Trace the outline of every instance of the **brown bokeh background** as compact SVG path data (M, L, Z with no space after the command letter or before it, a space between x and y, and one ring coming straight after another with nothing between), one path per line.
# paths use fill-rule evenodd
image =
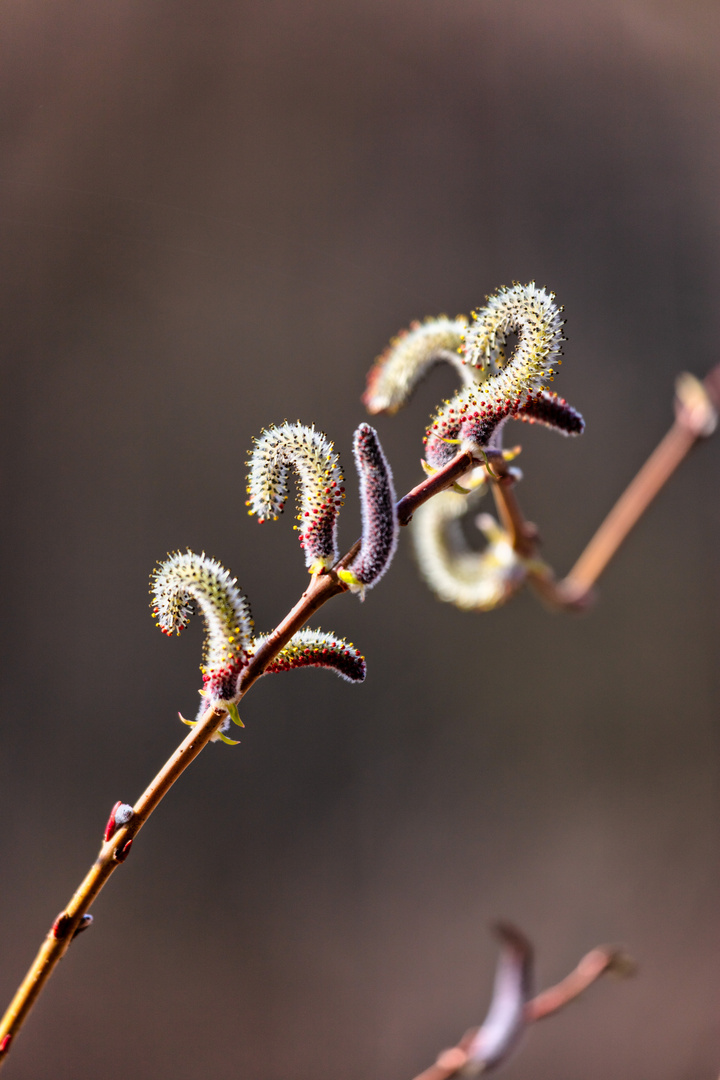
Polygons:
M6 319L0 391L4 575L0 992L9 999L47 928L92 860L113 801L134 800L183 733L175 713L195 710L201 627L170 643L152 627L146 581L155 561L177 547L205 550L233 569L251 599L258 628L269 629L297 597L307 577L289 520L262 528L244 514L244 464L253 433L284 418L316 423L333 437L348 467L366 369L389 337L416 316L470 310L499 284L533 279L555 290L567 313L569 343L558 389L586 414L587 435L573 442L522 427L523 507L541 525L547 558L563 573L669 421L674 374L685 367L702 375L718 358L720 267L718 80L720 9L710 0L152 0L11 0L3 7L0 255ZM599 605L584 618L552 617L525 594L494 615L469 615L437 603L418 581L406 536L391 574L363 605L345 596L323 611L320 625L351 637L368 656L369 679L360 689L317 671L264 679L243 704L242 746L209 748L162 807L95 907L95 927L71 949L9 1059L7 1080L410 1078L484 1014L496 951L487 926L498 915L518 922L537 944L539 984L558 979L596 942L624 941L641 965L634 982L604 985L531 1035L506 1077L685 1080L718 1075L718 475L720 440L701 447L656 503L604 578ZM376 422L402 492L416 482L426 413L454 381L438 371L403 414ZM344 543L354 540L359 522L354 483L341 523Z

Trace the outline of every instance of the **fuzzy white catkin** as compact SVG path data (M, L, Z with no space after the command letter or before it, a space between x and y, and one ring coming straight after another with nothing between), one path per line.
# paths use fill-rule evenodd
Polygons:
M337 524L339 510L343 503L345 491L343 474L332 442L314 428L297 423L286 423L265 429L255 441L248 464L249 468L247 483L249 513L257 515L259 521L274 520L283 512L288 496L289 470L296 470L299 483L297 516L300 541L308 567L330 567L338 559Z

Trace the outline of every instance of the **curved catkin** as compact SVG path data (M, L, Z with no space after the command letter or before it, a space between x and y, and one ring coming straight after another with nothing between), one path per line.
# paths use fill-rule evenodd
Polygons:
M250 468L247 484L249 514L257 514L259 521L274 520L283 512L288 495L289 468L295 469L299 480L298 503L298 528L307 566L313 570L331 566L338 558L337 535L338 512L344 500L344 478L332 443L313 427L287 423L264 430L256 440L248 464Z
M151 578L152 608L156 623L165 634L179 633L187 624L192 613L199 608L205 622L206 634L202 671L206 703L216 700L232 700L236 697L238 679L249 658L252 632L252 622L248 599L238 590L236 580L216 560L188 551L173 554L155 570Z
M410 532L421 575L434 593L442 600L465 610L489 611L505 603L524 581L526 572L508 537L490 515L484 514L477 520L489 543L483 552L471 550L464 537L460 523L469 506L468 497L451 491L443 491L417 509L410 526ZM476 499L470 496L470 507Z
M360 551L343 575L358 592L376 585L388 568L396 549L399 529L396 507L396 499L391 471L384 454L376 431L369 424L361 424L355 432L354 441L354 455L360 483L360 496L362 516L362 535Z
M583 416L563 398L559 397L556 393L540 392L519 408L512 414L512 419L521 420L532 424L537 423L555 430L565 435L571 436L583 434L585 427L585 422Z
M510 287L502 287L489 297L485 307L473 313L473 321L465 332L463 352L465 363L480 370L489 368L492 375L507 371L512 364L512 378L527 388L539 389L541 382L553 376L552 362L560 353L563 340L561 310L555 303L555 294L547 292L532 282L525 285L516 282ZM517 345L510 361L506 358L505 351L508 335L517 332Z
M367 378L367 387L362 400L370 414L397 412L406 402L419 382L436 363L444 361L454 365L466 383L476 381L460 355L468 322L464 315L452 320L442 315L422 322L413 322L409 329L401 331L377 359Z
M364 680L366 673L366 660L353 645L331 633L318 630L304 629L296 633L265 670L265 674L282 672L304 667L317 667L330 669L347 681L356 683ZM258 637L253 643L254 652L264 643L267 637Z
M499 423L548 389L546 383L553 379L561 352L563 321L553 295L531 282L527 285L514 284L511 288L502 288L489 298L486 307L474 314L474 321L466 330L463 349L465 362L482 381L469 384L438 410L426 432L425 441L426 458L433 467L442 467L462 448L486 447ZM517 333L517 346L509 359L504 355L507 338L513 332Z

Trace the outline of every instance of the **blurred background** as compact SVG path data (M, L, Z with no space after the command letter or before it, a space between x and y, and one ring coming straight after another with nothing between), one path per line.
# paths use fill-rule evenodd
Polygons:
M5 332L0 386L4 620L0 757L0 993L9 1001L48 927L91 863L115 799L133 802L185 732L176 715L196 710L202 625L168 642L150 620L146 582L155 562L179 547L205 551L231 568L250 597L258 630L269 630L299 596L307 577L290 518L262 528L245 514L244 466L253 434L286 418L316 424L333 438L348 468L366 370L391 336L415 317L468 311L499 285L536 279L566 306L568 345L557 389L586 415L587 435L574 442L516 425L509 440L523 442L521 505L542 530L545 557L563 574L670 421L674 374L686 368L701 376L718 360L720 7L706 0L176 0L172 2L10 0L3 7L0 251ZM598 605L583 617L549 615L526 593L493 615L469 615L437 602L418 580L406 535L390 574L364 603L336 598L316 623L351 638L368 657L368 682L357 688L317 670L263 679L243 704L241 747L210 746L166 801L94 908L95 925L70 951L8 1059L7 1080L256 1078L260 1080L409 1079L485 1014L496 953L488 927L497 916L515 921L536 943L539 987L562 977L593 944L622 941L641 965L633 982L603 982L563 1014L534 1030L504 1073L509 1078L690 1080L718 1075L718 573L720 437L700 447L660 497L602 580ZM451 370L437 371L400 416L376 420L401 493L420 480L421 437L430 408L456 385ZM355 479L340 524L345 548L359 531Z

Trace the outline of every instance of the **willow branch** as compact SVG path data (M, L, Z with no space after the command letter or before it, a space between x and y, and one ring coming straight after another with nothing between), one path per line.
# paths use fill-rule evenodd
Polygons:
M104 843L93 866L51 928L0 1024L0 1068L11 1044L54 969L82 925L85 915L109 878L128 854L134 838L181 774L207 744L225 718L225 711L209 708L136 802L132 819ZM706 434L690 409L680 406L673 426L613 508L565 579L558 582L550 569L539 563L527 571L530 584L552 606L567 609L582 607L588 602L594 584L635 524L698 439ZM240 692L244 695L286 644L328 600L348 589L334 571L351 563L359 548L359 540L339 561L336 568L314 576L299 601L262 644L245 669ZM530 561L537 560L539 539L536 527L525 520L514 492L514 480L502 455L489 451L489 473L499 517L520 557ZM412 490L397 505L399 522L407 526L417 508L438 492L450 486L478 462L470 450L463 452ZM703 384L713 406L720 407L720 365L709 374ZM444 1073L423 1074L423 1080L441 1080L441 1076L454 1074Z
M59 961L65 954L91 906L111 876L127 857L134 839L175 782L211 739L228 714L222 709L209 708L163 766L133 807L133 814L128 823L116 831L103 845L93 865L49 931L35 959L0 1023L0 1069L6 1059L12 1043ZM242 697L299 629L332 597L347 591L347 586L333 570L314 575L299 601L264 641L246 667L241 684ZM407 524L417 508L439 491L450 485L476 463L470 452L463 452L408 493L397 505L401 524ZM338 562L337 569L352 561L359 547L359 541Z
M0 1068L6 1058L12 1041L20 1029L60 959L64 956L90 907L110 877L127 856L134 838L178 778L206 745L225 717L226 713L210 707L174 752L133 807L134 813L128 824L118 830L102 847L93 865L75 892L67 907L61 912L50 929L33 963L15 995L0 1024Z
M445 466L435 472L419 485L414 488L397 503L398 518L401 525L408 525L415 511L425 502L434 495L450 486L470 469L477 465L479 461L469 449L458 454Z

